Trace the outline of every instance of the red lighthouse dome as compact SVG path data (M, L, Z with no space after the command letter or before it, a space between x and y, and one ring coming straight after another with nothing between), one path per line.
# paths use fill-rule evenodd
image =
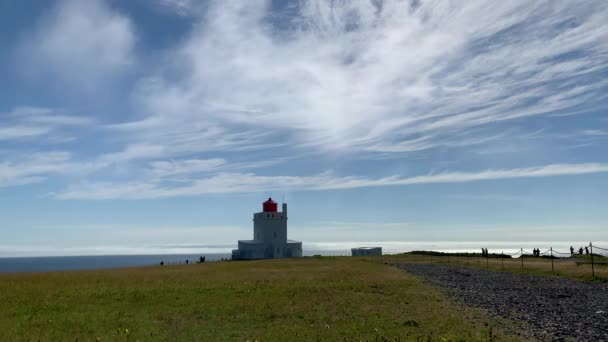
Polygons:
M277 212L277 203L270 198L268 200L263 203L263 211L266 212Z

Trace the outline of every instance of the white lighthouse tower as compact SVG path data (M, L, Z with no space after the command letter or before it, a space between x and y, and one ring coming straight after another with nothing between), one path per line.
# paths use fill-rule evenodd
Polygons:
M254 224L253 240L238 240L238 249L232 250L232 259L258 259L271 258L302 257L302 242L290 240L287 239L287 204L283 203L282 208L282 212L278 212L276 202L269 198L263 205L263 211L254 214L253 220Z

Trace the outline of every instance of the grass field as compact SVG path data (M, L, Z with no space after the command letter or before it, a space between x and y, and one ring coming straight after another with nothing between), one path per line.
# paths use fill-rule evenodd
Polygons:
M505 336L502 331L511 329L513 323L493 321L474 309L461 306L448 300L437 291L423 284L417 279L393 267L349 257L334 257L244 262L222 262L188 265L108 270L0 275L0 340L112 341L117 340L218 340L261 341L314 340L365 341L400 340L446 341L461 340L518 340L513 336Z
M487 259L476 255L471 255L467 256L461 255L457 256L421 255L407 253L396 255L386 255L381 258L379 257L370 259L371 261L380 263L385 262L393 263L406 262L445 263L467 265L472 267L487 268L491 270L543 275L554 275L574 279L588 281L592 280L601 281L608 281L608 258L600 256L594 256L594 272L595 276L593 276L590 260L590 255L575 256L577 258L567 258L553 259L553 267L551 258L526 256L523 260L523 267L521 258L504 259L492 257Z

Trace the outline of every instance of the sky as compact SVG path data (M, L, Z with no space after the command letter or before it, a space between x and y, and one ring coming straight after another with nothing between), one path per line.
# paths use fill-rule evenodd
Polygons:
M251 239L253 214L269 196L289 204L289 236L309 246L372 242L512 242L577 243L608 240L608 2L604 1L437 1L347 0L273 1L115 0L0 1L0 256L149 253L186 250L230 250L238 239Z

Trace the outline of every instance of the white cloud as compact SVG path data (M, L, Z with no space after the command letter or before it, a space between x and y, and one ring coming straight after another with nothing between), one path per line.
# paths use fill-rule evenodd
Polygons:
M536 167L509 169L488 170L479 172L449 172L409 177L394 176L381 178L373 178L349 176L343 177L335 175L331 172L310 176L263 176L250 173L221 173L205 178L199 178L186 185L174 186L165 185L156 180L120 184L112 183L84 183L72 186L65 191L54 195L60 199L111 199L115 198L134 199L159 198L208 194L254 192L279 190L286 191L303 191L348 189L368 187L411 185L415 184L458 183L491 180L576 175L608 172L608 164L594 163L584 164L555 164Z
M45 136L49 137L53 133L67 126L86 126L94 124L94 120L88 117L67 115L63 114L59 111L48 108L34 107L17 107L12 110L4 113L0 113L0 140L12 140ZM56 136L53 138L62 138Z
M151 171L154 176L161 177L185 174L189 174L205 172L216 170L227 162L221 158L214 158L212 159L206 159L202 160L198 159L191 160L171 161L156 161L151 163Z
M101 82L133 65L134 61L134 47L136 39L133 27L129 18L113 9L103 0L80 1L76 0L62 0L57 2L56 7L41 19L36 29L27 36L20 49L20 56L29 63L24 72L35 74L49 74L74 84L83 89L93 90Z
M69 158L69 154L62 152L52 152L54 153L42 154L37 154L29 157L25 160L18 164L16 164L5 162L0 163L0 187L20 185L28 184L38 182L44 180L47 173L56 171L62 168L62 166Z
M179 41L139 82L131 95L138 120L108 124L98 131L113 143L85 162L69 161L75 169L91 171L113 166L128 168L131 181L115 183L108 171L100 181L76 184L56 196L62 198L147 198L284 188L312 190L423 183L454 182L592 172L605 164L559 164L530 169L524 168L402 177L374 178L374 174L342 177L331 173L270 177L248 171L280 162L282 157L344 152L370 159L436 148L459 149L473 145L501 145L518 152L518 140L496 123L536 116L582 113L596 102L608 88L608 80L595 76L605 68L608 49L604 20L608 11L601 1L589 1L584 7L573 3L511 1L503 3L472 1L458 4L427 0L415 6L405 1L305 1L290 5L294 11L275 13L271 1L223 1L213 3L203 12L194 9L194 1L160 0L161 4L199 19L190 34ZM24 46L38 66L47 67L64 79L91 84L134 66L135 33L130 19L103 1L64 0L40 22ZM12 124L0 124L0 140L46 136L62 127L93 124L90 119L26 107ZM42 172L14 178L34 181L49 176ZM15 160L5 167L28 169ZM180 188L170 184L171 177L180 178ZM233 162L224 152L239 154ZM592 135L602 131L593 130L583 134ZM247 151L261 152L248 157ZM525 127L518 134L527 135Z
M77 162L73 160L71 153L63 151L51 151L47 152L41 152L29 154L25 156L21 156L18 160L0 162L0 188L4 187L22 185L36 183L46 180L51 175L55 175L59 174L70 175L82 174L93 171L99 167L97 164Z
M153 131L179 131L181 140L188 146L202 145L197 137L202 127L215 127L227 135L245 130L248 136L264 131L266 140L295 143L302 147L337 150L399 153L428 149L460 141L455 133L472 126L489 126L498 122L548 114L578 113L592 104L608 87L608 82L589 76L605 68L608 49L604 19L608 11L601 1L592 1L583 6L571 3L511 1L502 3L475 1L455 4L438 1L424 1L415 8L402 1L333 1L302 1L292 18L275 18L270 2L254 1L239 2L227 1L214 3L187 40L171 55L173 64L161 66L158 72L141 82L134 99L148 114L140 123ZM231 146L255 146L261 142L249 139ZM164 135L168 144L178 144ZM188 2L168 1L179 6ZM282 21L278 29L274 21Z
M14 125L10 126L6 126L4 127L0 126L0 140L10 140L23 138L32 137L43 135L49 132L51 128L47 127L26 126L22 125Z
M595 129L588 129L582 131L582 134L588 136L608 136L608 131L599 130Z
M175 13L182 16L186 16L193 15L200 7L204 3L191 0L159 0L159 4L163 7L169 9Z

